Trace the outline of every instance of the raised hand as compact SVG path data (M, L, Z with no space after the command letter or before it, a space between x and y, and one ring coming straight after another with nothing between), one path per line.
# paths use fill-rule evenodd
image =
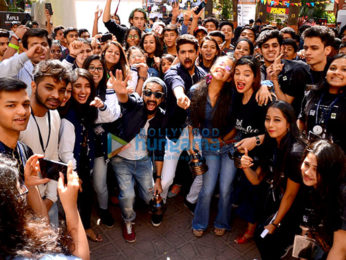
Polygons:
M130 78L129 74L124 81L123 78L122 71L120 70L116 70L116 74L115 78L112 72L110 72L110 77L107 83L107 88L111 88L119 95L127 95L127 83Z
M94 13L95 17L95 19L98 20L99 20L99 19L101 16L103 12L103 10L99 8L99 5L97 5L97 7L95 11L95 15Z
M78 40L75 40L71 43L70 44L68 48L69 50L69 55L74 58L78 57L77 56L82 50L83 43L82 42Z
M78 192L80 187L80 183L78 175L76 172L73 172L73 165L71 161L69 161L67 171L66 178L67 176L67 183L65 186L64 181L64 175L60 172L60 177L58 181L58 191L59 197L65 211L65 212L69 210L74 209L77 207L77 200Z
M175 18L179 16L181 12L181 9L179 7L179 2L172 2L172 17L176 17Z
M281 63L281 59L283 55L282 52L267 69L267 74L269 79L272 80L277 80L278 76L282 70L284 65L284 64Z

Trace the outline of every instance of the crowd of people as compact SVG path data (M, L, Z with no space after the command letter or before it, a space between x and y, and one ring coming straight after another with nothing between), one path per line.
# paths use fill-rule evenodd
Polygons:
M247 229L233 242L241 244L254 239L263 259L280 259L292 249L293 256L309 259L346 259L346 178L345 174L346 124L346 25L339 30L319 25L303 25L298 32L289 27L279 28L265 24L259 19L253 24L234 28L233 23L210 17L202 19L203 9L197 14L197 7L182 13L177 2L172 4L172 14L169 20L149 19L145 10L136 7L129 16L130 27L123 25L116 14L111 14L111 0L107 0L103 11L95 10L93 30L52 25L50 13L46 10L47 27L41 28L35 21L20 25L14 22L10 31L0 28L0 259L39 258L45 256L90 259L88 241L102 242L102 236L92 229L91 219L94 193L101 223L111 228L115 223L109 207L110 199L116 193L123 221L122 228L125 242L136 242L134 201L140 199L149 205L152 200L167 208L167 199L176 195L183 186L187 190L184 202L193 215L192 232L195 237L202 237L209 226L212 201L217 201L217 212L212 226L216 237L231 231L234 215L248 222ZM43 175L44 160L66 163L67 167L55 180ZM203 174L196 174L191 182L186 179L194 174L187 159L197 155L206 170ZM159 214L151 214L152 225L158 227L164 220L164 210ZM109 32L102 34L97 30L100 16Z

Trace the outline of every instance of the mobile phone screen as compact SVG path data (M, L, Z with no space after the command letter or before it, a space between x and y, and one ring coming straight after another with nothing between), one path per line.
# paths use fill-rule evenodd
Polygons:
M63 173L66 181L67 168L67 164L65 164L60 162L49 160L44 158L40 158L42 159L39 159L40 167L42 178L47 178L58 181L57 180L59 179L59 172Z

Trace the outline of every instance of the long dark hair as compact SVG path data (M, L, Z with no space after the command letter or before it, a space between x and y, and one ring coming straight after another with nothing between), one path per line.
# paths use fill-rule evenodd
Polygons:
M16 161L0 153L0 242L0 259L7 259L10 257L22 256L28 258L39 258L48 253L58 253L69 254L69 245L73 241L60 229L54 229L49 225L45 219L35 216L31 209L24 199L19 198L19 192L17 187L19 174Z
M329 90L330 85L329 84L326 80L325 77L322 82L316 87L315 88L311 88L309 95L311 97L307 100L309 100L305 106L304 111L304 112L307 116L309 112L314 105L319 99L323 93L327 93ZM329 64L328 70L333 61L334 61L338 59L346 59L346 54L339 54L335 56L334 56L332 60ZM342 91L345 91L345 88L346 86L345 86L340 89L340 93Z
M246 38L242 38L240 39L235 43L234 50L235 50L238 44L243 41L247 43L248 43L250 51L250 55L253 55L254 51L254 47L253 43L248 39Z
M264 156L267 159L264 159L262 175L264 174L273 173L274 184L278 184L282 173L284 172L287 166L290 162L287 160L289 154L297 154L301 153L303 149L300 152L301 145L303 145L296 122L296 118L294 108L288 103L284 101L275 101L270 104L267 111L271 108L275 108L281 111L289 126L287 133L282 139L279 145L279 147L275 139L270 137L266 130L263 146L266 152ZM276 153L276 160L275 167L272 172L269 168L270 163L267 162L267 160L271 160L273 152ZM295 142L299 145L294 146Z
M103 69L103 75L101 80L98 85L96 89L96 96L100 97L102 101L105 101L106 91L106 84L107 78L106 73L106 69L101 57L98 55L92 55L88 57L87 57L83 64L83 68L87 70L88 70L91 63L91 62L95 60L99 60L101 62Z
M346 183L345 174L345 162L346 158L342 149L337 145L325 140L319 140L307 146L305 150L303 158L305 158L308 153L315 155L317 162L317 189L316 187L317 196L315 196L315 205L318 209L318 213L324 221L326 230L335 231L331 228L336 226L341 223L335 223L336 220L340 219L340 209L342 209L342 200L340 187Z
M118 69L122 71L123 77L126 78L128 71L128 63L125 52L122 46L119 42L115 41L108 42L105 48L102 53L102 56L101 56L104 63L105 68L108 70L106 64L105 58L105 54L108 48L112 45L113 45L119 48L120 54L120 58L118 63L114 65L113 66L110 70L115 76L115 71Z
M216 128L220 130L221 135L226 135L225 129L227 125L231 103L232 103L233 91L230 83L226 82L220 92L219 96L219 100L212 120L213 128ZM203 79L198 83L191 99L191 108L190 108L192 127L196 128L200 127L200 125L205 119L205 109L200 109L205 107L207 101L209 84L207 84L207 80ZM226 59L224 58L232 59L231 57L227 56L223 56L218 58L214 64L220 59Z
M144 41L146 37L152 35L154 37L155 41L156 48L155 49L154 56L159 57L161 57L163 53L163 47L161 42L159 38L152 32L148 32L143 35L141 39L140 46L144 51Z
M88 71L85 69L78 68L73 71L74 75L73 74L72 90L73 92L75 82L81 77L85 78L89 82L91 90L90 94L86 103L85 104L81 104L76 101L73 97L72 93L71 100L71 108L74 108L76 112L78 117L88 125L90 125L94 124L95 120L97 119L98 113L97 109L94 107L90 106L90 104L94 99L96 95L96 91L92 74Z

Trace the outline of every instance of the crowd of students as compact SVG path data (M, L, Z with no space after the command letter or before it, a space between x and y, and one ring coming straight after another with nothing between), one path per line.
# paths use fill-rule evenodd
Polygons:
M171 20L163 22L158 19L149 19L144 9L134 9L129 16L130 27L121 24L119 17L110 13L112 0L106 0L102 19L109 32L99 35L97 26L102 14L97 8L91 35L87 29L52 27L50 14L46 12L48 28L41 28L33 22L22 25L14 23L10 31L0 29L0 258L9 259L19 257L36 258L44 256L73 256L89 259L88 239L102 243L102 236L93 231L91 221L93 194L97 197L98 211L102 224L113 228L114 220L109 208L110 186L116 186L123 222L123 237L128 242L136 242L134 225L136 193L146 204L160 196L167 208L167 197L173 197L178 192L170 189L189 185L181 175L180 165L186 165L183 154L202 154L208 169L204 174L195 176L184 202L193 215L192 230L194 236L201 237L208 228L212 201L217 200L217 213L213 224L215 236L222 236L232 229L231 219L236 215L248 222L246 231L234 241L241 245L253 237L263 259L280 259L292 244L295 255L298 238L310 242L298 256L311 259L346 259L346 187L345 183L346 115L346 27L337 30L317 25L301 27L298 34L291 27L279 28L264 24L258 19L255 24L234 28L233 23L210 17L201 20L203 10L197 14L195 8L181 14L178 3L173 3ZM68 163L67 173L57 181L43 177L39 165L43 158ZM108 158L112 146L108 134L115 136L124 143ZM156 228L164 219L164 214L152 214L151 221ZM185 167L184 176L192 174ZM115 178L109 178L110 167ZM64 214L66 218L65 224L61 221Z

